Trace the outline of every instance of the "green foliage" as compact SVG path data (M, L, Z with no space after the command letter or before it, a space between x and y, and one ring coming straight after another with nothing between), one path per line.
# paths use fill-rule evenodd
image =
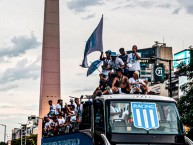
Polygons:
M183 96L178 100L177 105L179 112L181 116L182 121L185 125L192 126L193 126L193 94L193 50L190 50L190 64L187 66L186 66L182 63L179 64L178 69L178 74L185 74L188 78L188 82L182 86L182 91L184 92L184 96Z
M0 145L7 145L7 143L1 142L0 141Z
M32 136L27 136L26 143L26 145L36 145L37 143L37 135L30 135ZM15 139L17 140L12 140L11 145L21 145L21 139Z
M179 112L181 116L182 121L185 125L192 126L193 126L193 118L192 120L193 116L193 87L190 87L192 88L188 91L187 91L186 95L182 96L179 100L178 99L177 106L179 110Z

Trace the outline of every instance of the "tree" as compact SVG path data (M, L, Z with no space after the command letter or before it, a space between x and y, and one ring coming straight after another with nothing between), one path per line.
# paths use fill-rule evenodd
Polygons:
M7 143L1 142L0 141L0 145L7 145Z
M36 145L37 143L37 135L29 135L31 136L27 136L26 140L26 144L29 145ZM11 145L21 145L21 139L16 139L11 141ZM0 145L1 145L1 144L0 143Z
M178 67L178 73L176 74L182 74L187 76L188 80L188 82L184 84L181 88L184 94L177 102L177 106L180 114L181 116L182 123L188 126L192 126L193 127L193 95L193 49L190 49L190 64L186 66L182 62Z

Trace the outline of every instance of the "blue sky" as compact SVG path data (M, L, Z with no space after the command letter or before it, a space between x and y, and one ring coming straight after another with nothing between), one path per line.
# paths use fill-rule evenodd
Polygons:
M123 47L127 50L131 50L132 45L136 44L140 48L151 47L155 41L165 42L168 46L172 46L174 53L182 50L193 44L193 31L192 27L193 19L193 0L187 0L125 0L60 0L60 23L61 45L61 97L66 100L68 96L78 96L82 94L90 94L98 84L98 71L89 77L86 77L86 70L79 67L83 57L85 42L97 25L103 13L104 16L103 35L104 50L110 49L118 52L119 47ZM0 51L0 122L7 125L8 134L11 134L11 129L15 127L19 127L19 123L25 123L27 120L27 116L33 114L38 115L38 111L40 83L40 72L43 23L44 0L0 0ZM100 53L94 53L89 56L89 61L94 61L99 57ZM3 141L3 127L0 125L0 141Z

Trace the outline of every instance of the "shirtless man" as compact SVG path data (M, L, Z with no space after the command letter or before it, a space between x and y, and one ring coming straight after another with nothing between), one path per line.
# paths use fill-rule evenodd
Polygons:
M119 93L123 92L124 93L129 93L128 86L128 82L129 82L127 77L123 75L122 70L121 68L120 68L116 70L116 75L117 75L114 79L112 84L112 88L111 88L114 94L115 92L116 94Z

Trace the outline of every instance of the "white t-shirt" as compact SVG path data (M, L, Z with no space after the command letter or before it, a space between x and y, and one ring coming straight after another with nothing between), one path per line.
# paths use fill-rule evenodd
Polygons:
M49 115L57 113L56 112L56 107L53 103L50 107L50 110Z
M63 117L60 119L58 119L58 123L59 125L63 125L65 123L65 119Z
M119 67L124 65L124 62L122 61L123 60L117 57L116 58L114 61L112 60L109 61L108 68L112 68L111 67L114 69L116 69L121 68Z
M142 79L136 79L136 81L133 77L129 79L129 83L131 84L140 83L144 85L146 85ZM140 84L138 84L136 85L140 87Z
M76 120L76 118L75 111L71 111L73 115L74 113L74 116L71 116L70 119L71 122L75 122Z
M83 111L83 104L79 104L81 105L79 106L78 107L76 103L74 103L75 109L74 110L76 114L82 113Z
M127 110L125 111L124 111L122 115L122 119L125 119L127 115L128 116L129 115L129 111Z
M51 125L53 122L53 120L51 118L50 121L45 123L45 124L44 128L47 129L49 127L51 127Z
M59 113L58 110L61 110L61 106L62 105L58 104L56 106L56 115L60 114Z
M119 108L111 106L110 109L110 113L116 113L121 112ZM112 120L116 119L120 119L119 114L115 114L117 115L110 115L110 120L114 121Z
M129 67L129 71L139 71L140 69L140 60L135 57L137 56L133 53L129 53L131 54L128 54L128 58L127 62L131 64L133 66ZM136 53L140 56L141 58L141 54L140 53Z

